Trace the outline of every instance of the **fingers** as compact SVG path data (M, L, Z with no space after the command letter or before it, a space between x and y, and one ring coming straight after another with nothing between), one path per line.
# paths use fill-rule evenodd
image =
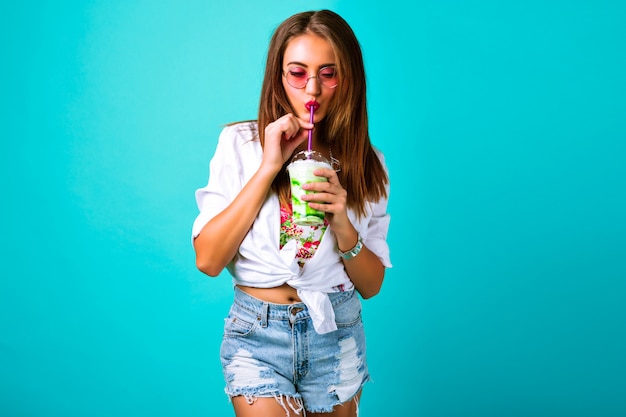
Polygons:
M336 171L332 169L326 168L319 168L314 170L313 174L317 176L326 177L331 184L339 184L339 180Z
M347 192L339 183L337 179L336 174L332 171L334 175L329 177L329 181L325 182L314 182L303 184L302 188L303 190L313 192L300 196L304 201L325 206L319 209L327 212L336 212L344 210L346 206L347 196ZM316 204L314 208L318 209Z
M266 126L265 131L264 158L264 162L279 169L282 165L290 156L297 147L305 140L308 135L308 131L313 128L313 124L299 119L292 114L287 114Z
M300 137L300 135L305 134L311 129L313 129L314 125L298 118L292 114L287 114L266 126L266 137L273 137L277 139L284 139L289 140L293 138Z
M303 184L303 189L312 191L317 192L327 192L331 193L340 194L342 190L345 192L339 181L337 174L334 170L327 168L318 168L313 171L314 176L323 177L327 178L327 181L323 181L313 182Z

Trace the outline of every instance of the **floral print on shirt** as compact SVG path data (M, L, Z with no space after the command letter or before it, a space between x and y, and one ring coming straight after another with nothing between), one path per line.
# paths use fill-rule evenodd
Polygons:
M280 212L281 220L280 249L291 240L296 240L297 248L296 258L301 268L306 261L312 257L316 252L324 233L328 226L326 219L323 225L317 226L301 226L297 225L292 222L292 208L290 202L288 206L281 205Z

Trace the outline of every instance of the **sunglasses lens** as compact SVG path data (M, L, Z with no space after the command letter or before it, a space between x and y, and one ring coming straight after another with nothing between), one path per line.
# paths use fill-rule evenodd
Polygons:
M300 68L292 68L288 70L286 75L288 83L292 86L296 88L305 88L308 78L308 73L304 69Z
M319 81L325 86L331 88L337 86L337 70L333 67L325 67L320 70L318 75Z

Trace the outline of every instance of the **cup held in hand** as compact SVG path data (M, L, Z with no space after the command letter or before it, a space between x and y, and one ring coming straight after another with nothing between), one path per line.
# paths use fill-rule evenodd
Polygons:
M298 225L315 226L323 224L324 220L324 212L310 208L307 202L300 199L303 194L310 194L315 192L301 189L303 184L314 182L326 182L327 178L314 175L313 170L321 168L327 168L332 169L330 162L319 152L306 150L296 153L287 167L290 178L293 215L293 222Z

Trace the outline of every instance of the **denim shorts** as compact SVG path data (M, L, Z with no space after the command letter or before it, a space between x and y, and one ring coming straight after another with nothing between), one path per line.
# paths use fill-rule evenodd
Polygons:
M322 335L315 331L308 311L303 302L289 305L268 303L253 297L236 287L234 302L225 321L224 334L220 353L223 371L226 382L226 392L229 397L244 396L250 404L258 397L275 397L284 408L286 403L294 403L310 412L331 412L335 406L353 399L369 379L365 351L365 338L361 316L361 301L354 290L328 294L334 309L338 330Z

